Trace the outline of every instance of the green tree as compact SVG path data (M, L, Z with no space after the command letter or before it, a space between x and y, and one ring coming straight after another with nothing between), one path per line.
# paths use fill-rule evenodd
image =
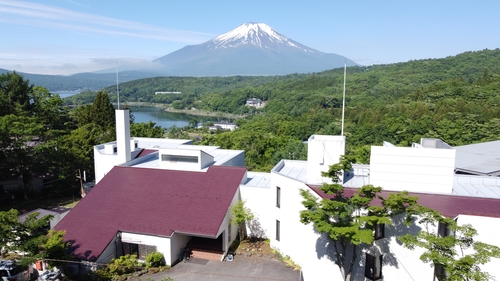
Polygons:
M50 259L68 259L68 251L70 243L64 240L65 230L58 231L51 229L48 233L46 239L42 245L41 243L41 247L43 251L42 257Z
M344 170L350 171L352 159L348 157L342 157L340 162L331 166L328 172L323 172L323 176L329 176L332 180L332 184L324 183L320 189L331 198L318 200L309 190L301 190L301 194L304 199L302 203L306 209L300 212L300 221L304 224L312 224L319 233L328 235L334 247L335 262L340 270L344 280L352 280L352 273L357 260L359 247L363 245L371 245L374 240L374 230L377 224L392 224L391 216L407 212L406 222L411 222L411 216L415 213L411 210L416 206L417 197L409 197L407 192L397 194L384 198L379 195L381 188L368 185L362 187L351 196L344 195L344 186L339 183ZM376 198L382 200L382 206L372 206L371 202Z
M157 126L155 122L150 121L147 123L132 123L130 128L130 132L131 136L136 137L161 138L165 137L165 129L160 126Z
M19 212L14 209L10 209L12 210L0 212L0 249L13 250L18 250L29 253L30 255L34 255L38 254L38 246L44 242L46 238L44 232L40 230L48 226L52 217L53 216L48 215L38 219L39 213L35 212L28 215L22 223L19 218Z
M114 129L115 121L115 111L113 105L112 105L106 92L100 90L97 94L92 104L92 107L90 111L93 123L105 129L111 128Z
M66 109L62 107L62 100L45 89L41 87L30 86L28 80L24 80L22 76L14 72L0 75L0 118L0 171L4 176L21 178L25 198L31 197L33 193L33 174L38 173L50 173L55 171L47 168L48 152L52 154L53 150L43 149L47 144L68 132L72 128L68 125L69 117Z
M189 139L189 135L188 134L183 128L179 128L174 125L175 126L171 126L168 130L167 136L168 138L177 139Z
M488 262L493 258L500 258L500 248L496 246L474 240L478 233L470 224L458 225L455 220L443 217L439 212L427 209L421 216L420 222L426 226L415 236L409 234L399 237L404 246L412 250L416 248L422 248L426 251L419 258L425 263L430 263L434 266L436 278L441 281L459 281L463 280L470 281L482 281L493 280L490 274L481 270L481 266ZM443 227L445 226L454 235L444 235L432 230L439 224Z
M231 223L238 226L240 240L244 239L246 223L250 221L254 218L254 215L249 208L245 206L245 201L239 200L241 201L236 202L231 209Z
M5 73L0 75L0 116L11 114L21 114L26 115L26 113L30 111L31 106L30 101L30 96L33 91L34 86L29 84L29 80L26 80L20 75L15 72L11 73Z

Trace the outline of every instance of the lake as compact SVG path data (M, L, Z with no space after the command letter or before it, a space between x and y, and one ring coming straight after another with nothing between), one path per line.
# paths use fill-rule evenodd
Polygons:
M134 123L146 123L151 121L164 128L168 128L174 126L179 127L183 127L188 125L190 120L196 120L197 123L203 121L207 121L208 117L201 117L180 113L175 113L164 111L163 109L154 107L134 106L130 108L134 117Z
M52 94L57 94L61 97L59 98L65 99L63 98L69 97L76 94L78 94L82 91L51 91Z
M201 123L205 121L216 121L216 118L212 117L196 116L180 113L174 113L165 111L160 108L144 106L132 106L131 110L134 117L134 123L147 123L151 121L164 128L168 128L174 126L179 127L183 127L189 125L190 120L196 120L197 123ZM54 91L50 93L57 94L62 98L64 98L80 93L80 91Z

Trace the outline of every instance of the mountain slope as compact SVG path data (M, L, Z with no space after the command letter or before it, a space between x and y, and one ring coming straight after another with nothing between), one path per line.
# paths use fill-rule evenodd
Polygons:
M295 73L303 73L316 72L341 67L346 63L350 66L357 65L355 62L337 54L328 54L310 48L281 35L265 24L261 23L246 23L203 44L187 46L179 50L157 59L153 61L164 64L167 73L178 75L199 76L252 75L279 75Z
M51 91L76 90L99 90L111 85L116 85L116 73L80 73L67 76L59 75L52 75L34 74L17 72L27 79L33 84L44 87ZM136 71L123 71L119 73L119 81L120 83L157 76L161 76L156 73ZM0 69L0 74L12 72L12 71L4 69Z

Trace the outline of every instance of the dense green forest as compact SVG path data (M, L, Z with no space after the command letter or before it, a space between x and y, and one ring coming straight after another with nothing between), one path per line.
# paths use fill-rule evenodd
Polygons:
M500 135L500 49L464 53L441 59L419 60L387 65L377 65L366 67L351 67L347 69L346 91L345 132L349 152L355 154L359 162L369 162L369 147L386 141L406 146L419 141L421 137L438 137L453 146L498 139ZM305 151L302 142L312 134L340 134L343 84L343 68L319 73L264 77L235 76L231 77L163 77L137 80L119 85L121 100L130 102L135 101L158 103L174 109L195 109L242 114L248 117L237 121L240 130L208 136L201 142L221 146L225 148L246 149L249 169L267 170L282 158L304 159ZM66 100L67 104L80 104L93 101L94 93L85 93ZM263 110L244 106L246 99L254 97L267 101ZM155 95L155 91L179 91L182 95ZM116 86L104 89L110 94L111 101L116 99Z

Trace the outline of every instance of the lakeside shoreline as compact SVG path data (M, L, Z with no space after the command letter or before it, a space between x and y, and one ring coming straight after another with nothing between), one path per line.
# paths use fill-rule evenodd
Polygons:
M181 113L189 115L200 116L204 116L220 118L227 119L238 119L246 117L244 115L240 115L220 112L214 112L192 109L180 110L171 108L167 108L164 104L160 104L145 102L127 102L128 107L129 106L144 106L160 108L167 112L177 113Z

